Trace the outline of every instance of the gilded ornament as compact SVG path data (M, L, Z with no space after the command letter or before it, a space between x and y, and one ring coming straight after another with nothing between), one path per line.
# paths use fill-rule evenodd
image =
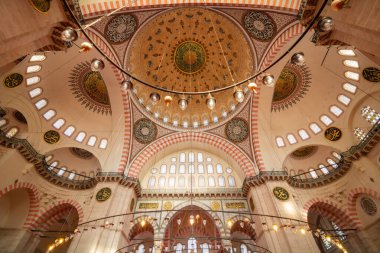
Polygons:
M185 41L178 45L175 50L174 57L174 62L176 67L182 72L186 74L193 74L201 70L204 65L206 61L206 52L203 46L199 43L195 41Z
M50 8L50 4L51 0L30 0L30 2L34 8L40 12L44 13L48 12Z
M110 41L113 44L119 44L124 42L131 38L138 26L136 18L132 15L128 14L122 14L112 18L107 24L105 30L105 36L109 42Z
M106 187L105 187L101 189L97 192L96 196L96 200L99 201L105 201L109 199L111 195L112 192L110 188Z
M263 12L253 11L248 11L243 18L243 23L244 27L251 36L256 39L262 41L270 41L275 35L277 31L276 25L272 18L270 16Z
M249 134L249 127L247 121L242 118L234 118L226 124L225 131L225 133L228 139L234 143L241 142L247 139Z
M21 74L17 73L13 73L9 75L4 79L4 86L8 88L14 88L18 86L22 83L24 78L23 77Z
M380 70L374 67L368 67L364 69L363 68L362 74L364 78L368 81L373 82L379 82L380 80Z
M211 208L213 211L217 211L221 209L221 206L219 202L215 201L214 200L211 204Z
M243 202L234 202L230 203L225 203L226 208L231 209L244 209L245 207L245 203Z
M329 127L331 128L326 129L324 133L325 138L331 141L339 141L337 140L341 139L342 135L342 131L338 128L334 127Z
M376 215L377 211L377 207L376 204L371 198L367 197L362 197L360 201L361 208L362 208L365 213L371 216L372 216Z
M155 140L157 135L157 128L156 126L151 120L142 118L144 119L140 119L134 123L133 130L135 139L139 142L143 144L147 144Z
M60 135L57 131L53 130L48 130L50 131L45 132L44 136L44 140L46 143L53 144L57 143L60 139Z
M139 209L158 209L159 205L158 203L154 203L144 202L139 204Z
M280 200L283 200L284 201L289 199L289 194L287 190L281 187L276 187L273 189L273 193L276 198Z
M164 210L172 210L173 208L173 203L168 201L166 202L164 202L163 207Z

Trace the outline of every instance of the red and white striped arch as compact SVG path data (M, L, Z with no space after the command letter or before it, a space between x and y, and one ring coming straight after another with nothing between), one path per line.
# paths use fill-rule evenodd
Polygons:
M1 190L0 191L0 198L4 196L6 194L14 190L19 189L24 189L27 191L29 198L29 209L27 217L23 227L27 229L30 223L38 216L39 206L38 195L38 191L36 187L32 184L27 182L21 182L19 183L13 184L6 187Z
M360 227L363 227L363 225L359 218L358 212L356 208L356 201L360 194L361 195L366 195L371 197L380 201L380 194L376 191L372 189L364 187L359 187L351 190L348 196L348 214L354 219L359 221L360 223Z
M212 6L235 7L258 8L266 8L274 10L278 10L284 12L294 14L298 12L300 6L301 0L202 0L189 0L185 1L181 0L80 0L80 8L84 18L91 18L91 17L109 13L114 10L125 6L131 9L156 8L168 7L183 6Z
M82 222L84 217L83 210L79 203L73 200L62 200L64 201L59 201L54 205L47 207L40 211L40 213L36 216L34 220L27 224L27 228L30 229L48 230L50 226L58 222L58 220L67 216L75 212L78 214L79 222L80 224Z
M253 162L249 158L242 150L236 146L225 139L213 134L208 133L196 132L185 132L179 133L180 132L165 136L157 140L148 146L143 150L140 153L132 162L128 172L128 176L133 177L138 177L141 170L149 159L155 155L162 150L169 146L190 141L195 142L208 144L229 155L238 165L246 176L251 176L255 175Z
M308 215L309 211L322 216L333 222L341 228L356 228L360 227L360 223L358 219L349 215L349 211L343 207L339 207L337 203L325 199L317 198L313 198L306 203L304 207L304 213Z

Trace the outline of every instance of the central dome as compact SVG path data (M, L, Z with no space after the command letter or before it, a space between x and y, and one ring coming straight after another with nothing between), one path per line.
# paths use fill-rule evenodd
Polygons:
M240 27L234 19L219 11L197 7L187 7L167 10L159 13L141 25L133 37L128 47L125 57L125 68L137 78L154 86L177 92L205 92L224 87L245 79L254 73L256 64L253 52L242 27ZM138 105L145 106L144 110L150 113L156 118L167 124L171 124L175 127L194 128L220 123L224 119L229 119L233 111L238 111L238 105L233 96L233 89L213 94L217 100L215 109L209 110L205 102L207 95L201 95L181 96L168 92L159 91L134 81L135 93L139 101ZM178 100L185 97L189 105L182 111L178 105ZM154 92L161 96L160 102L152 103L149 95ZM169 106L165 105L164 98L168 95L172 96L173 100Z
M201 70L204 65L206 61L206 52L204 48L200 43L193 41L186 41L179 44L176 49L174 55L174 61L177 68L183 72L187 74L192 74L197 72Z

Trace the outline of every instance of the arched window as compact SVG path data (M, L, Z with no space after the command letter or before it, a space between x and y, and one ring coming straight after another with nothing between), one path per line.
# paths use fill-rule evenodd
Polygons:
M276 143L278 147L284 147L285 145L285 143L282 137L276 137Z
M215 187L215 180L213 176L210 176L208 177L209 187Z
M108 143L107 139L103 138L105 139L101 139L99 146L99 148L104 149L107 147Z
M87 144L87 145L91 146L95 146L97 139L97 137L95 136L91 136L88 141Z
M206 243L204 243L200 245L201 249L202 249L202 253L209 253L209 245Z
M318 177L318 176L316 172L315 172L313 168L310 168L309 171L310 174L313 179L319 178Z
M58 163L59 162L55 161L53 162L49 165L48 170L52 170L56 168L58 164Z
M38 62L43 61L47 58L46 57L45 55L33 55L30 60L30 62Z
M236 186L235 179L233 176L229 176L228 178L228 182L230 187L235 187Z
M41 80L42 79L38 76L32 76L34 77L27 78L26 81L26 85L28 86L36 84L40 82Z
M50 156L45 157L45 161L47 162L51 160L53 157L53 155L48 155Z
M186 162L186 157L185 153L180 153L179 160L181 163Z
M305 140L310 138L310 137L306 130L302 129L298 131L298 133L302 140Z
M211 164L207 164L207 173L209 174L213 174L214 172L213 165Z
M322 164L321 164L318 166L320 170L321 170L323 174L329 174L329 171L327 167Z
M181 187L185 187L185 177L181 176L180 176L178 180L178 186Z
M180 164L179 167L179 173L181 174L185 174L186 173L186 169L184 164Z
M340 49L339 51L338 49L338 54L342 55L343 56L356 56L356 55L354 51L350 49Z
M69 137L74 133L75 129L75 127L73 126L69 126L69 128L68 126L64 132L65 135Z
M49 120L53 118L56 114L55 110L51 109L50 109L44 113L43 116L46 120Z
M160 169L160 173L162 174L166 174L167 172L167 168L166 164L162 164Z
M148 187L150 188L154 188L155 186L155 184L156 178L152 176L149 178Z
M191 164L188 166L189 172L189 174L194 174L195 172L194 166L195 165Z
M28 73L32 73L39 72L41 69L42 68L41 65L31 65L33 66L28 66L26 72L26 73L30 74Z
M288 134L287 137L288 141L291 145L297 143L297 141L294 135L292 134Z
M175 250L176 250L175 253L182 253L182 244L181 243L177 243Z
M0 127L5 126L7 124L7 120L5 119L0 119Z
M65 124L65 120L61 118L57 120L53 123L53 126L57 129L59 129Z
M346 78L356 81L359 81L359 73L354 72L350 71L346 71L344 74Z
M343 85L343 89L353 94L355 94L357 89L357 86L354 85L350 83L344 83Z
M334 169L337 169L338 168L338 164L335 164L337 163L330 158L328 158L327 161Z
M159 179L159 188L164 189L165 185L165 181L166 181L165 177L161 176Z
M241 244L240 251L241 249L241 253L248 253L248 250L246 245L245 244Z
M137 253L144 253L145 252L145 248L144 244L140 244L138 247L138 249Z
M191 162L195 162L195 156L194 152L190 152L188 155L189 159L190 164Z
M71 171L68 177L69 180L73 180L75 177L76 176L75 171Z
M42 93L42 89L40 88L36 88L29 91L29 95L32 99L33 98L41 94Z
M6 136L7 138L11 138L13 137L18 133L19 129L17 127L13 127L11 128L6 132Z
M330 107L330 112L334 114L335 116L339 117L343 112L343 110L337 106L334 105Z
M57 174L57 176L63 176L66 171L66 169L67 168L64 167L60 168Z
M203 164L198 164L197 168L198 166L198 172L199 174L203 174L204 172L204 168Z
M79 132L75 139L75 140L79 142L83 142L83 141L86 136L87 135L83 132Z
M320 131L321 133L321 129L317 123L311 123L309 126L309 127L314 134L318 134Z
M359 65L358 61L354 60L344 60L343 63L345 66L353 68L359 68Z
M322 115L320 118L321 122L327 126L331 125L333 122L333 120L329 117L326 115Z
M205 187L206 185L204 175L203 177L202 175L198 177L198 186L201 187Z
M341 155L336 152L332 152L332 155L339 160L341 159Z
M216 170L218 174L222 174L223 172L223 168L221 164L217 164L216 166Z
M175 174L176 172L176 165L175 164L171 164L170 166L169 173L171 174Z
M175 177L171 176L170 178L169 176L168 185L170 187L175 187Z
M225 180L223 176L218 176L218 186L221 187L225 187Z
M197 161L199 162L203 162L203 154L201 153L197 153Z
M197 242L195 238L192 237L188 239L188 253L197 253Z
M42 99L40 100L35 103L35 108L36 106L37 110L41 110L43 108L47 105L47 101L46 99Z
M350 104L351 100L350 98L342 94L338 96L338 101L344 105L347 106Z

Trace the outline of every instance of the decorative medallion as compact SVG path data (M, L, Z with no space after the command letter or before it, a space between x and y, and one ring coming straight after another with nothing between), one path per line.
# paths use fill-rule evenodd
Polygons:
M9 75L4 79L4 86L8 88L14 88L18 86L22 83L24 78L23 77L21 74L17 73L13 73Z
M18 111L15 111L13 114L14 118L19 122L23 124L27 124L27 120L26 119L22 113Z
M132 15L128 14L122 14L112 18L107 24L105 30L105 36L109 42L113 43L114 44L119 44L124 42L131 38L133 34L136 30L138 25L137 22L136 18Z
M94 155L90 152L86 150L79 148L73 147L71 148L70 149L71 153L78 157L82 159L90 159L94 157Z
M273 19L268 15L262 12L254 11L248 11L243 18L243 23L244 27L251 36L256 39L262 41L269 41L275 36L277 28L275 23Z
M211 203L211 210L216 211L220 210L221 208L221 206L219 202L215 201L214 201L212 202Z
M287 190L281 187L276 187L273 189L273 193L276 198L280 200L283 200L284 201L289 199L289 194Z
M306 65L299 66L289 63L287 63L283 69L279 77L276 82L273 95L272 102L272 111L277 111L286 110L300 101L300 99L304 97L310 86L311 80L311 75L309 70Z
M254 212L255 208L255 207L252 197L251 197L249 201L249 205L250 205L251 212Z
M342 131L338 128L334 127L329 127L331 128L326 129L324 133L325 138L331 141L339 141L337 140L341 139L342 135Z
M368 67L364 69L363 68L362 74L365 79L371 82L380 82L380 70L374 67Z
M134 136L137 141L143 144L147 144L155 140L157 135L157 128L156 126L151 120L147 119L140 119L134 123L134 128L133 126L134 132Z
M110 188L106 187L105 187L101 189L97 192L96 196L96 200L99 201L105 201L109 199L111 195L112 192Z
M182 72L186 74L193 74L201 70L205 64L206 60L206 52L203 46L199 42L193 41L184 41L177 46L174 53L174 62L176 67Z
M44 136L44 140L46 143L53 144L57 143L60 139L60 135L57 131L53 130L48 130L50 131L45 132Z
M245 140L248 137L249 133L249 129L247 121L242 118L234 118L226 124L225 131L225 133L228 139L233 142L241 142Z
M130 212L133 212L135 203L135 199L133 197L130 204Z
M163 207L164 210L172 210L173 208L173 203L168 201L166 202L164 202Z
M111 113L111 109L110 102L106 85L99 71L91 71L91 64L88 62L84 62L86 63L77 64L71 74L70 79L70 83L69 85L72 92L75 97L80 103L91 111L107 115Z
M291 153L291 156L296 159L303 159L307 158L311 156L317 152L318 148L317 146L309 146L305 147L302 147L296 150Z
M360 201L361 208L363 209L365 213L371 216L374 216L377 212L377 208L376 204L371 198L367 197L362 197Z
M51 0L30 0L31 3L35 9L39 11L44 13L49 11L50 7L50 4Z

